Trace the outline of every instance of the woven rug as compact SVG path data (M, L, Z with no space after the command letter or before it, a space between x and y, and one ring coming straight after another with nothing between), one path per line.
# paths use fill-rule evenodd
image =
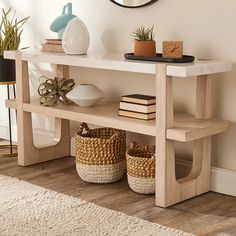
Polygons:
M85 202L85 201L36 186L20 180L0 175L0 236L12 236L16 235L23 236L71 236L75 235L82 236L119 236L132 235L136 236L175 235L191 235L186 233L172 229L153 223L133 217L128 216L122 213L100 207L92 203Z

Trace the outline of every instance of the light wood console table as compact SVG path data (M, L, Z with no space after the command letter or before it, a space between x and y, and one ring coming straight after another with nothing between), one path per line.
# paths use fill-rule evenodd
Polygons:
M211 84L214 79L212 75L216 73L226 72L232 69L232 64L224 61L196 61L195 63L181 64L171 64L131 61L125 61L122 54L107 54L96 52L92 52L85 56L72 56L61 54L57 54L37 52L19 52L9 51L4 54L5 58L16 60L17 101L13 100L6 101L6 106L12 108L16 108L18 112L18 141L19 153L18 157L19 165L26 166L70 155L70 145L69 120L80 121L85 121L91 124L122 129L128 131L149 135L156 137L157 156L156 167L156 205L163 207L167 207L184 200L201 194L210 190L211 148L211 136L227 131L230 127L230 122L211 118ZM54 107L44 107L39 104L39 97L30 97L29 88L28 62L38 63L40 62L49 63L57 65L57 76L69 78L69 66L74 66L119 71L152 74L156 82L157 118L155 121L143 121L118 116L118 104L99 105L93 108L83 108L76 105L67 105L59 104ZM184 114L173 115L173 106L172 77L196 77L196 100L195 117ZM31 113L36 113L43 114L47 116L55 117L56 132L55 139L55 143L48 147L35 147L33 142L32 123ZM176 180L175 167L175 142L193 142L193 160L192 169L188 177Z

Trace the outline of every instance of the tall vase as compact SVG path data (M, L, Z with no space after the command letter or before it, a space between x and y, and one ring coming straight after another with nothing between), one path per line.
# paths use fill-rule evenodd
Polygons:
M72 14L72 3L70 2L63 7L62 14L55 19L54 20L51 25L50 28L53 32L57 32L58 34L58 39L62 39L63 34L66 27L69 21L70 21L77 16Z
M64 50L66 54L71 54L71 55L75 54L80 55L87 54L90 42L90 38L89 33L86 26L82 20L77 17L76 17L69 22L64 32L62 39L62 45Z

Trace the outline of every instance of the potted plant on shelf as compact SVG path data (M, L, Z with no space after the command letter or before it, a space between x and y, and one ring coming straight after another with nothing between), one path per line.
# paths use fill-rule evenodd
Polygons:
M23 31L22 27L29 18L29 17L24 18L20 20L17 19L15 13L11 16L10 17L11 12L11 8L7 11L6 12L3 8L2 11L2 16L0 22L0 83L6 83L10 82L15 81L15 61L11 60L7 60L3 58L4 51L9 50L18 50L21 39L21 36Z
M151 57L156 56L156 44L154 38L154 26L147 28L140 26L140 27L136 29L133 33L133 36L135 40L134 49L134 55L137 56L147 56Z

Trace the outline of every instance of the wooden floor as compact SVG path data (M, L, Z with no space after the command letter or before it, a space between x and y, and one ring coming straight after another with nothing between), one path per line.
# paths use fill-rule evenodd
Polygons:
M209 193L184 202L167 209L164 209L154 206L154 196L146 196L134 193L130 189L125 179L117 183L104 185L91 184L83 182L78 176L75 169L74 158L69 157L29 167L18 167L16 158L0 158L0 174L19 178L28 182L59 192L83 199L111 209L123 212L129 215L134 216L188 232L199 235L236 235L236 198L214 193Z

